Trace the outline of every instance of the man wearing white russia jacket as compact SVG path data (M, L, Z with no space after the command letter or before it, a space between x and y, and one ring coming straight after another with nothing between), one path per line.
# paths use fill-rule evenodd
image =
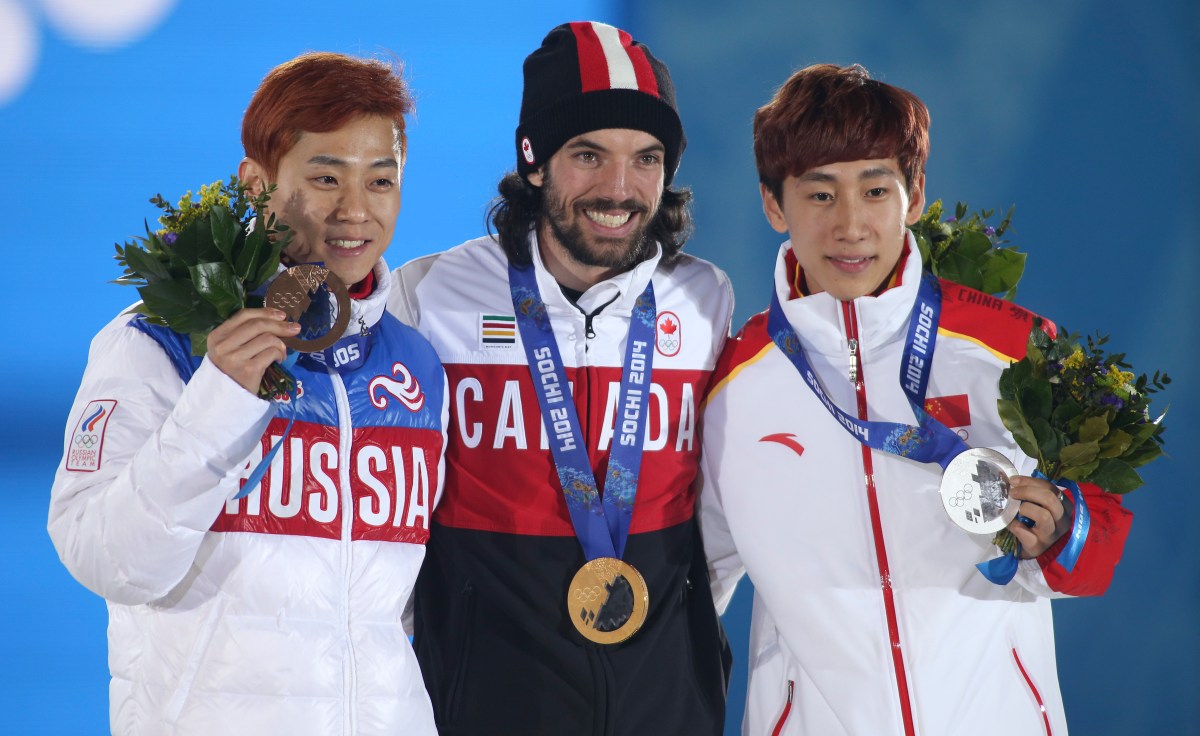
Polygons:
M1131 519L1117 497L1082 483L1092 526L1071 573L1058 561L1071 529L1074 504L1051 483L1030 477L1036 463L1021 452L997 416L998 378L1011 361L1022 358L1034 315L1007 302L949 282L923 281L921 257L907 228L923 211L929 116L915 95L871 79L862 68L818 65L796 72L754 119L755 149L765 213L774 229L789 236L777 259L772 307L751 320L723 352L705 408L700 520L718 607L724 609L743 571L755 585L744 734L1064 735L1067 731L1056 670L1050 598L1102 594L1120 557ZM1014 518L1008 527L1021 545L1015 575L1006 585L990 582L974 566L1000 555L989 535L970 535L952 522L939 499L940 465L895 454L868 421L912 426L917 422L911 402L919 401L956 444L996 450L1016 465L1010 493L1031 528ZM932 365L920 364L928 389L919 398L902 385L900 368L934 341Z
M446 419L444 370L428 342L384 311L393 278L381 256L391 240L399 207L410 92L390 65L315 52L282 64L266 76L244 116L242 178L254 192L275 183L269 207L293 233L283 259L292 263L322 262L349 287L352 319L344 336L321 355L302 355L292 368L299 390L279 405L255 395L266 368L287 353L281 340L297 331L276 309L243 309L211 332L204 360L193 360L188 337L124 313L98 333L67 426L64 455L52 491L48 528L64 564L80 582L109 601L110 728L113 734L263 735L436 734L433 713L401 617L426 551L430 519L441 490ZM281 445L261 481L238 498L239 489L272 445Z

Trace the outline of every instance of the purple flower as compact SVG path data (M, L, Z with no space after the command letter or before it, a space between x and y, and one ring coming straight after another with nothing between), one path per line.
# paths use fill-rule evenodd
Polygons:
M1089 374L1084 376L1084 382L1086 385L1090 385L1094 384L1095 380L1094 376Z
M162 240L164 244L169 246L174 244L177 240L178 234L174 232L168 232L163 235Z
M953 223L957 222L957 217L953 216L949 216L951 217L946 218L945 222L948 223Z
M1117 396L1110 394L1106 394L1100 397L1100 404L1111 406L1116 410L1120 410L1123 406L1124 402Z
M988 237L995 235L995 228L991 226L986 227L984 232Z

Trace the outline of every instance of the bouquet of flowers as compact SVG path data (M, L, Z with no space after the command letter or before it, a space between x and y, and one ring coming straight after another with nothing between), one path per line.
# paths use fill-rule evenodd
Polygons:
M228 183L216 182L200 187L198 203L189 190L174 206L157 194L149 201L164 212L158 217L159 229L152 230L146 225L146 235L116 246L116 259L125 271L114 283L136 286L142 301L131 309L150 321L190 337L193 355L204 356L209 332L244 307L261 307L263 301L253 293L275 274L291 233L271 215L256 218L255 213L264 212L273 187L258 195L250 196L247 185L232 176ZM258 396L268 398L289 394L295 388L295 380L285 368L274 363L265 375Z
M1165 373L1135 376L1122 353L1105 353L1106 336L1090 337L1081 345L1078 335L1062 332L1052 337L1039 317L1030 332L1025 357L1004 370L999 380L998 416L1024 453L1037 460L1037 470L1048 479L1093 483L1109 493L1126 493L1144 484L1136 469L1163 455L1163 416L1150 417L1151 396L1171 382ZM955 215L944 220L940 199L912 227L925 263L935 275L1011 300L1024 269L1025 255L1003 245L1001 238L1011 225L1012 208L995 227L987 224L994 212L969 213L966 203L957 203ZM1016 538L1005 528L992 541L1007 554L1016 548Z
M1156 371L1151 378L1144 374L1136 377L1121 354L1106 354L1103 348L1108 337L1087 338L1085 347L1078 342L1078 335L1049 336L1039 318L1031 332L1025 357L1001 373L999 411L1002 420L1025 454L1038 459L1038 469L1049 478L1090 482L1109 492L1124 494L1144 484L1135 469L1162 455L1163 414L1151 419L1150 410L1151 396L1170 383L1170 376Z
M995 226L988 224L994 213L991 209L968 214L968 206L961 202L957 203L954 215L943 220L943 206L940 199L930 204L920 219L910 227L915 237L924 262L934 275L978 290L988 294L997 294L1008 300L1015 298L1017 284L1023 273L1026 255L1004 245L1003 236L1010 226L1013 209Z

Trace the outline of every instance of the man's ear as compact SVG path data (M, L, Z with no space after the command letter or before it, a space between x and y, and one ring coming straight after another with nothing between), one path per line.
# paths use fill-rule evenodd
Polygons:
M237 176L242 182L248 186L248 190L251 195L256 196L260 194L264 191L266 185L267 179L265 168L255 160L247 157L242 160L238 167Z
M544 182L544 165L528 175L527 180L530 184L536 187L541 188Z
M781 233L788 233L788 228L787 223L781 206L774 194L765 184L760 183L760 195L762 199L763 209L765 215L772 228Z
M924 212L925 206L925 198L924 191L925 177L924 173L920 173L915 178L909 189L909 205L906 215L905 221L907 225L914 225Z

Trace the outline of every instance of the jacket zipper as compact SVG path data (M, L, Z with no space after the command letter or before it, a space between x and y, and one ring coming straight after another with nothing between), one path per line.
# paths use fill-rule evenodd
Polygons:
M873 461L872 450L863 443L861 449L864 467L864 474L882 594L883 594L892 659L895 672L899 702L906 736L916 736L898 625L898 621L890 572L886 551L876 488L873 475ZM842 306L849 351L849 377L854 386L857 403L858 419L867 420L867 403L856 311L853 301L844 301Z
M1047 736L1052 736L1052 730L1050 721L1045 704L1037 688L1022 663L1016 649L1012 647L1012 654L1016 664L1020 672L1032 694L1040 710L1045 728Z
M774 728L771 733L771 736L780 736L783 728L792 708L794 691L794 680L788 680L787 695L786 703L778 720Z
M356 732L355 702L356 676L355 654L350 629L350 585L352 570L352 551L353 500L351 491L350 472L352 440L351 414L346 390L340 376L334 370L329 370L330 381L335 394L338 412L339 442L338 469L342 517L341 538L343 585L340 595L341 618L347 661L347 665L343 679L344 693L343 732L350 735Z

